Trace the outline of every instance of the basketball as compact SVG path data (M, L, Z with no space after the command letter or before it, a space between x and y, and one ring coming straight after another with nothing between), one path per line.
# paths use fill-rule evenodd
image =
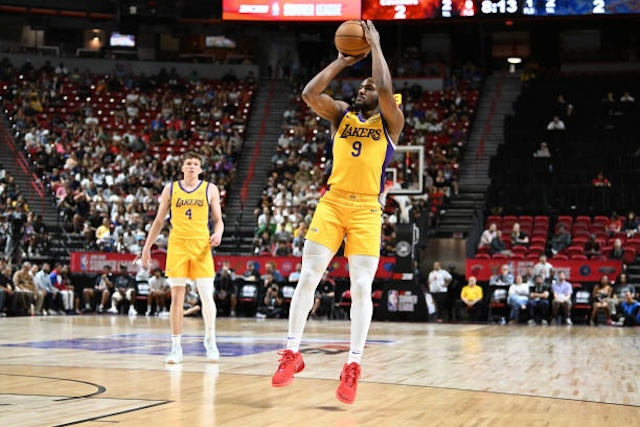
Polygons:
M347 56L358 56L369 53L370 47L365 37L362 21L350 20L341 24L335 32L334 43L338 51Z

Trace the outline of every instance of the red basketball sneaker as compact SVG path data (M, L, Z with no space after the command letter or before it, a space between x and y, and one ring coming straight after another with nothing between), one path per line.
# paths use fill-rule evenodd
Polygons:
M357 388L357 383L361 373L361 368L359 364L355 362L348 364L344 364L340 379L340 384L336 391L336 395L337 399L346 404L352 404L355 400Z
M290 350L284 350L277 353L283 357L279 360L280 364L277 370L272 377L272 387L283 387L292 383L294 378L294 374L302 371L305 366L300 352L295 353Z

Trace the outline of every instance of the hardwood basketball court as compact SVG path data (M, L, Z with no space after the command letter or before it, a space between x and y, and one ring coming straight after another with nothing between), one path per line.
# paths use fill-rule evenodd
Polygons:
M306 367L289 387L274 390L269 383L286 336L287 320L261 320L242 318L218 318L218 344L223 357L218 364L205 362L201 319L186 319L183 340L184 364L166 367L163 360L170 346L168 318L156 318L90 315L86 316L6 318L0 321L0 400L4 427L61 426L308 426L581 426L624 426L636 424L640 416L639 369L635 361L639 346L637 329L604 327L544 327L373 322L363 360L362 376L355 405L345 405L334 398L338 377L348 349L349 321L309 321L302 346Z

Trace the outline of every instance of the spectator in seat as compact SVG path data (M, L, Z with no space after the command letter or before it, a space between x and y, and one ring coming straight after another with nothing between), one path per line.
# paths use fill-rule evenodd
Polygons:
M315 293L314 300L314 304L310 313L311 318L315 319L320 315L328 314L331 313L335 298L335 291L336 285L334 280L329 277L329 272L327 269L323 274Z
M505 242L501 239L502 234L500 230L497 230L497 234L492 240L490 244L490 251L492 255L497 254L502 254L508 256L514 255L512 251L506 248Z
M530 293L528 302L529 318L529 325L533 325L538 324L547 325L548 321L547 321L550 303L549 301L550 291L550 287L547 282L546 283L541 275L535 276L533 288Z
M295 267L295 270L289 274L288 278L288 282L294 286L296 285L300 277L301 269L302 269L302 265L301 263L297 263Z
M608 234L610 238L611 237L616 233L621 231L622 229L622 222L620 218L616 212L613 212L612 215L607 222L605 226L605 230Z
M630 292L626 292L624 299L621 304L621 313L622 315L620 319L616 324L619 326L636 326L640 325L640 318L639 314L640 310L640 304L636 301L634 297Z
M630 211L627 216L623 223L622 230L626 233L628 238L633 238L640 228L640 225L636 216L635 212Z
M153 308L155 304L155 312L160 315L165 312L168 317L167 300L170 299L171 295L170 287L160 268L154 268L152 276L148 279L149 289L149 293L147 296L147 310L144 316L149 316L154 313Z
M110 265L104 265L102 273L96 277L94 288L85 288L83 291L84 312L87 312L91 310L91 306L92 300L96 297L100 298L96 310L98 313L102 313L112 294L115 290L114 283L114 279Z
M15 289L11 279L12 275L11 267L7 265L4 259L0 259L0 292L4 296L3 305L0 305L0 309L4 315L14 316L18 314L18 307L19 297L18 293Z
M183 305L183 317L192 317L199 316L201 312L201 301L197 289L198 288L194 289L192 280L188 279L185 288L185 297Z
M483 303L483 291L481 287L477 285L477 280L475 276L470 276L468 280L468 284L463 287L460 294L460 299L455 302L456 313L459 313L463 318L467 318L470 320L475 321L479 320L483 313L484 306ZM457 315L456 318L460 318Z
M280 318L282 313L283 297L277 283L271 282L266 291L256 312L256 317L261 318Z
M37 288L34 282L33 277L30 273L31 263L27 262L23 262L22 267L15 272L12 277L14 288L23 298L24 307L29 310L31 315L34 315L36 312L42 314L42 309L45 297L45 293Z
M533 267L533 276L541 276L543 280L548 280L551 276L551 271L553 267L550 262L547 261L547 256L544 254L540 254L538 261Z
M557 254L561 252L571 244L571 235L566 228L564 224L559 224L557 233L552 237L550 242L550 246L552 254Z
M554 116L551 121L547 124L547 130L550 131L562 131L566 130L566 128L565 123L561 120L559 116Z
M529 236L520 229L520 223L514 223L511 234L511 239L512 247L517 246L523 246L528 247L530 242Z
M596 239L595 234L591 234L586 242L585 241L584 252L588 259L601 254L601 248L600 244Z
M70 282L68 274L68 266L60 263L56 263L53 270L51 270L50 277L52 285L58 290L61 296L63 308L67 314L78 314L78 306L79 302L75 295L75 290L74 285Z
M626 273L621 273L618 277L613 286L612 295L608 302L608 306L611 317L615 319L620 311L620 305L625 298L625 293L630 292L633 298L636 299L636 290L634 286L628 283L628 277Z
M609 309L609 301L611 298L613 290L608 277L605 275L601 277L600 282L596 284L592 292L592 309L590 319L590 325L595 326L597 316L599 311L604 311L605 313L607 324L611 324L611 313Z
M506 287L511 286L514 282L514 278L513 274L509 270L509 265L505 264L501 266L500 271L490 277L490 286L502 286Z
M112 304L108 312L116 314L120 312L123 312L128 304L128 314L131 316L136 316L137 312L135 309L136 285L134 277L130 275L126 264L120 264L120 274L116 277L114 282L116 291L112 295Z
M563 308L566 319L566 323L568 326L572 326L571 313L571 308L572 304L571 300L571 296L573 292L572 285L566 279L566 274L562 270L558 275L558 281L553 281L552 288L553 299L552 302L552 317L551 324L557 324L561 306Z
M624 91L620 98L620 102L622 103L626 102L630 103L634 103L635 101L635 99L628 91Z
M216 272L215 287L215 296L217 301L229 307L229 315L232 317L236 315L237 298L237 289L235 279L235 273L231 267L230 261L224 260L220 271Z
M526 310L530 292L528 283L524 282L521 275L516 275L514 282L509 287L507 300L510 310L509 324L516 324L519 322L521 310L522 311Z
M490 246L494 238L498 237L497 224L491 223L488 228L484 230L481 236L479 244L479 248Z
M605 177L603 172L599 171L596 176L592 181L592 185L595 187L611 187L611 182Z
M539 148L534 152L533 157L536 158L549 158L551 157L551 153L546 142L541 142Z
M254 261L248 261L246 264L246 269L243 273L243 276L242 276L245 281L255 282L260 280L261 276L256 262Z
M278 257L282 257L291 256L292 254L291 248L288 242L280 240L276 243L276 247L274 251L274 256Z
M607 254L609 259L616 260L623 260L624 258L624 248L623 248L621 239L617 238L614 240L614 244L609 253L610 254Z
M44 299L44 303L41 309L38 313L44 315L66 314L62 310L63 305L62 301L62 297L59 290L52 283L50 275L51 269L49 263L44 263L41 270L38 268L37 264L33 264L31 272L33 277L33 281L37 289L45 295Z
M276 264L275 263L270 261L265 264L265 277L266 275L270 275L272 276L274 281L278 283L281 283L285 281L280 271L276 268Z
M448 287L453 278L447 270L441 268L440 262L435 261L433 265L433 269L428 276L428 287L436 305L437 315L437 322L441 323L445 320L449 320L450 309L451 307L447 305Z

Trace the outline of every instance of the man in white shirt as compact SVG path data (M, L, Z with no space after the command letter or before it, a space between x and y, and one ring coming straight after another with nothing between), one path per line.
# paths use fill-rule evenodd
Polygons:
M440 323L444 321L443 316L444 314L448 320L450 308L446 306L447 300L447 295L448 287L452 280L451 274L447 271L441 268L440 262L435 261L433 266L433 270L429 274L428 278L429 290L436 305L437 315L437 321Z
M549 278L551 269L553 268L553 265L547 262L547 258L545 254L541 254L539 257L539 262L534 265L533 270L533 275L534 277L538 275L542 276L545 281Z

